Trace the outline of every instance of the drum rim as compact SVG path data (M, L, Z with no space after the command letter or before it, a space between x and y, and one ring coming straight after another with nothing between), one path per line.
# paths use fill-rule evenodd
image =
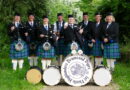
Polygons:
M95 69L93 75L93 79L95 84L99 86L106 86L110 84L112 79L112 75L110 71L109 71L107 67L100 67L102 68L98 67L100 68ZM95 73L96 71L100 69L103 69L107 71L108 71L108 72L110 76L110 80L108 84L104 85L100 85L96 82L95 81L95 77L94 79Z
M50 86L54 86L60 83L62 77L61 74L60 70L57 66L56 68L56 65L53 65L44 70L42 77L45 84ZM44 73L49 69L54 69L58 71L59 75L59 79L57 80L58 82L52 85L53 84L50 84L46 83L45 78L45 74Z
M29 70L34 68L35 70L35 68L38 69L43 75L43 71L40 67L36 66L31 66Z
M68 55L67 55L62 64L61 69L61 75L65 82L69 85L78 87L79 86L83 86L87 84L88 83L89 83L90 79L91 80L93 76L93 70L92 63L90 61L89 57L87 55L83 54L82 55L76 54L74 55L70 54ZM65 62L66 58L70 57L68 56L81 56L85 57L89 60L89 64L90 64L92 69L91 70L91 75L89 80L87 80L89 81L83 84L79 85L74 85L66 82L69 82L65 80L67 79L64 79L63 72L62 71L63 63Z
M39 69L35 68L30 68L26 73L25 77L28 82L33 84L37 84L41 82L42 80L42 73ZM41 78L39 82L35 83L29 82L27 78L27 75L29 71L32 71L30 70L35 70L39 71L41 75L40 76Z

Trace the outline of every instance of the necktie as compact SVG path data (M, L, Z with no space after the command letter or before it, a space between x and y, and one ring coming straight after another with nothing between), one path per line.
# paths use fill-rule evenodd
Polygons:
M71 28L73 29L73 24L71 24Z
M84 22L87 27L88 23L87 20L86 22Z
M45 28L48 32L48 26L45 26Z
M19 25L18 21L16 24L16 27L20 26Z
M31 21L31 27L33 27L33 23Z
M99 23L96 23L96 32L98 29Z
M110 25L110 23L108 23L107 28L108 29Z
M59 30L61 30L61 22L59 22Z
M96 28L98 28L99 24L100 23L96 23Z

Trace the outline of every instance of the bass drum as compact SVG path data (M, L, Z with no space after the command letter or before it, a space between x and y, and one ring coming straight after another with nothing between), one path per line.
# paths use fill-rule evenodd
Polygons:
M58 84L59 83L60 83L61 78L61 74L59 68L56 66L50 66L44 71L43 75L43 79L45 83L46 84L50 86L53 86Z
M33 84L37 84L42 80L42 76L43 72L42 69L36 66L31 67L29 70L28 70L26 74L26 78L28 82Z
M92 78L93 70L92 66L88 57L89 56L83 55L75 54L77 55L68 55L65 59L61 67L61 73L62 77L66 83L72 86L81 86L87 84L90 80Z
M112 79L112 76L108 68L104 67L105 66L100 66L96 68L94 72L93 79L95 83L96 84L100 86L104 86L109 85Z

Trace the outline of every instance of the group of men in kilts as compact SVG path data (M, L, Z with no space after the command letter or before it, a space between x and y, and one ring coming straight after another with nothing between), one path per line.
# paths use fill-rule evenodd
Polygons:
M28 14L28 19L26 23L22 23L20 18L20 14L16 13L14 16L13 22L9 24L8 31L8 36L9 34L11 40L10 51L10 56L12 60L13 69L16 70L17 68L17 64L21 70L23 68L24 58L28 56L30 66L37 66L38 62L37 60L39 56L40 58L41 56L41 61L43 70L44 70L49 66L51 65L51 60L55 57L57 56L57 59L59 63L59 67L62 63L64 57L71 53L70 44L71 46L72 42L76 42L85 55L91 56L91 55L95 57L95 66L97 66L101 65L104 57L107 61L107 65L109 69L114 70L115 65L114 64L115 60L120 57L118 41L119 26L118 25L115 21L114 17L112 13L109 13L106 15L105 22L102 22L102 16L99 12L95 14L95 21L93 22L89 21L89 16L87 12L83 12L83 21L77 24L73 15L68 15L68 22L65 22L63 18L63 14L58 12L57 17L57 21L52 26L49 22L49 20L48 16L43 16L42 19L42 23L36 22L35 20L35 16L32 12ZM23 50L17 50L16 47L20 42L23 46ZM50 48L48 50L44 49L44 45L46 48L46 44L48 47L50 44Z

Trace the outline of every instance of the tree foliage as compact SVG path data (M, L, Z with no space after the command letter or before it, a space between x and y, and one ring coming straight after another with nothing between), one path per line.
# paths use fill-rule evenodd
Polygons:
M99 11L103 14L103 18L104 18L106 13L109 12L113 12L117 22L120 24L120 38L121 42L125 43L129 41L130 41L129 36L130 38L130 31L129 33L130 25L130 4L129 0L81 0L78 2L74 4L72 3L70 3L66 0L0 0L0 33L0 50L3 51L7 52L9 49L9 39L7 33L7 24L12 20L12 16L13 16L15 12L20 12L20 13L22 16L22 21L26 21L27 19L27 13L32 11L33 12L34 12L36 16L36 20L40 20L41 21L43 15L49 15L49 18L52 25L56 20L56 17L57 13L61 12L65 15L64 16L66 20L68 14L72 14L75 7L76 8L80 8L80 10L84 12L88 12L90 17L90 20L94 20L93 19L95 12L99 12ZM78 13L80 12L75 12Z
M4 52L3 52L0 54L4 53L3 54L9 50L9 41L7 33L7 24L12 20L12 16L13 16L15 12L19 12L22 16L22 21L25 21L27 18L27 13L32 11L33 12L36 14L37 17L38 15L37 20L39 16L40 18L45 12L46 14L46 0L0 0L0 13L1 11L0 16L0 33L1 31L0 36L0 51L6 51Z
M129 33L130 27L130 1L128 0L82 0L77 3L77 4L83 12L84 11L91 13L89 15L91 20L93 20L93 15L97 12L101 12L103 16L103 20L105 17L107 12L113 12L114 15L116 19L116 22L118 22L120 26L120 36L119 36L121 44L122 43L128 43L130 41L129 36L130 38L130 31Z
M73 4L69 3L70 2L65 2L62 0L49 0L46 5L48 13L49 13L49 18L52 24L57 20L56 16L57 18L57 13L63 13L63 15L66 21L68 14L72 14L73 12Z
M130 31L129 33L130 27L130 21L129 23L130 19L130 2L129 2L126 0L103 0L104 3L97 9L100 11L105 15L105 13L109 12L113 12L116 19L116 22L118 22L120 26L120 36L119 34L120 42L123 43L128 43L130 41L129 36L130 38Z
M27 19L27 14L28 12L32 12L35 13L36 20L42 21L42 16L44 15L48 15L51 23L52 25L56 20L57 14L58 12L62 12L63 13L65 18L67 17L67 15L72 13L72 4L67 5L69 4L65 2L64 2L61 0L0 0L0 22L1 20L0 25L0 51L6 51L1 53L3 56L5 52L5 55L9 50L9 41L10 41L7 34L7 26L11 21L13 18L14 13L19 12L21 14L22 20L24 23Z
M90 13L89 14L90 20L94 20L93 19L95 12L99 11L98 10L98 8L101 4L102 6L103 1L101 0L79 0L81 1L77 2L76 6L80 8L81 10L81 11Z

